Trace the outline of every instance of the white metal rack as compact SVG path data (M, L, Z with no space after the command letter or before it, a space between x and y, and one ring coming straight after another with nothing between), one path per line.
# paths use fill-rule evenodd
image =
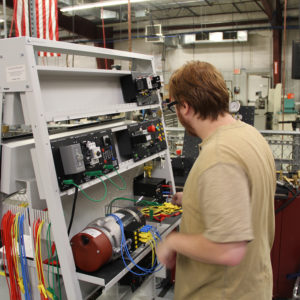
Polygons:
M7 143L6 146L15 150L20 159L24 159L24 170L16 171L10 173L14 180L26 182L27 189L31 191L31 202L37 202L45 198L47 206L60 263L67 298L74 300L83 298L79 282L80 280L103 286L109 287L118 281L126 272L126 269L117 274L114 279L108 282L100 278L76 272L74 261L67 231L62 196L71 194L72 190L63 193L59 190L53 158L50 144L51 140L48 133L47 122L67 120L112 114L122 112L128 112L137 110L159 108L161 104L140 107L135 103L124 103L118 77L129 74L131 71L122 71L42 66L38 65L36 59L37 51L45 51L98 58L105 58L131 61L133 71L155 73L152 56L94 47L58 42L41 40L36 38L20 37L0 40L0 112L2 116L3 99L5 99L4 119L19 120L24 118L24 122L32 128L33 138L20 142ZM146 162L161 156L165 159L165 167L160 170L156 170L154 174L167 179L174 184L168 150L164 150L160 153L135 163L131 160L127 161L120 161L120 173L136 168ZM7 172L14 167L7 162L2 161L2 171ZM165 234L178 224L179 220L161 231ZM95 185L97 181L91 181L82 188ZM140 259L147 254L148 249L140 255ZM9 164L6 171L3 167L5 163ZM35 181L38 188L38 192L34 189ZM27 172L29 168L32 163L32 170ZM31 154L26 156L26 151Z

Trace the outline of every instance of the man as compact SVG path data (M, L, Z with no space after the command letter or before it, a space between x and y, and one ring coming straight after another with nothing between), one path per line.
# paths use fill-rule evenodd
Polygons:
M229 113L229 95L222 75L209 63L195 61L188 63L175 72L170 79L169 90L179 120L190 134L201 138L200 153L189 174L182 193L177 193L173 198L173 203L182 204L183 214L179 232L171 233L159 246L157 252L159 261L167 267L173 267L176 254L175 300L272 300L272 274L270 254L274 236L274 195L276 182L273 156L267 143L257 130L251 126L236 120Z

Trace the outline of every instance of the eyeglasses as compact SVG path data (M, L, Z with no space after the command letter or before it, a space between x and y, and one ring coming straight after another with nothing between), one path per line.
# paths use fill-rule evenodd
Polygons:
M176 111L174 105L178 104L178 101L173 101L169 103L168 102L167 107L171 112L175 113Z

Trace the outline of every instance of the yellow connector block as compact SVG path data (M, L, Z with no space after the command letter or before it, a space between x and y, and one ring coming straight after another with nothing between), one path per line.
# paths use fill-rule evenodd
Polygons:
M144 167L144 171L146 172L147 176L147 177L151 178L152 174L152 171L153 167L148 165L147 165L145 166Z

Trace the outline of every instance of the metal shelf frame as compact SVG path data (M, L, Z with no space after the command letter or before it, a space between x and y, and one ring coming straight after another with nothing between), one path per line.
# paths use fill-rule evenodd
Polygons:
M3 98L6 102L13 101L19 104L22 109L23 117L26 125L31 125L34 142L34 146L31 150L31 156L35 178L40 193L35 194L46 201L54 239L58 253L63 280L68 299L77 300L83 299L79 283L80 277L76 271L73 256L68 237L60 191L58 186L47 126L47 122L51 121L66 120L123 112L138 110L145 108L159 108L162 104L143 107L139 107L134 103L124 103L122 97L119 81L119 77L128 74L130 71L117 71L95 70L80 68L63 68L38 66L36 60L38 51L44 51L86 56L97 58L106 58L131 61L132 70L141 72L155 73L154 65L152 56L62 42L50 41L26 37L21 37L0 40L0 112L2 116ZM169 154L166 150L163 154L166 158L168 170L164 170L173 182L173 177Z

